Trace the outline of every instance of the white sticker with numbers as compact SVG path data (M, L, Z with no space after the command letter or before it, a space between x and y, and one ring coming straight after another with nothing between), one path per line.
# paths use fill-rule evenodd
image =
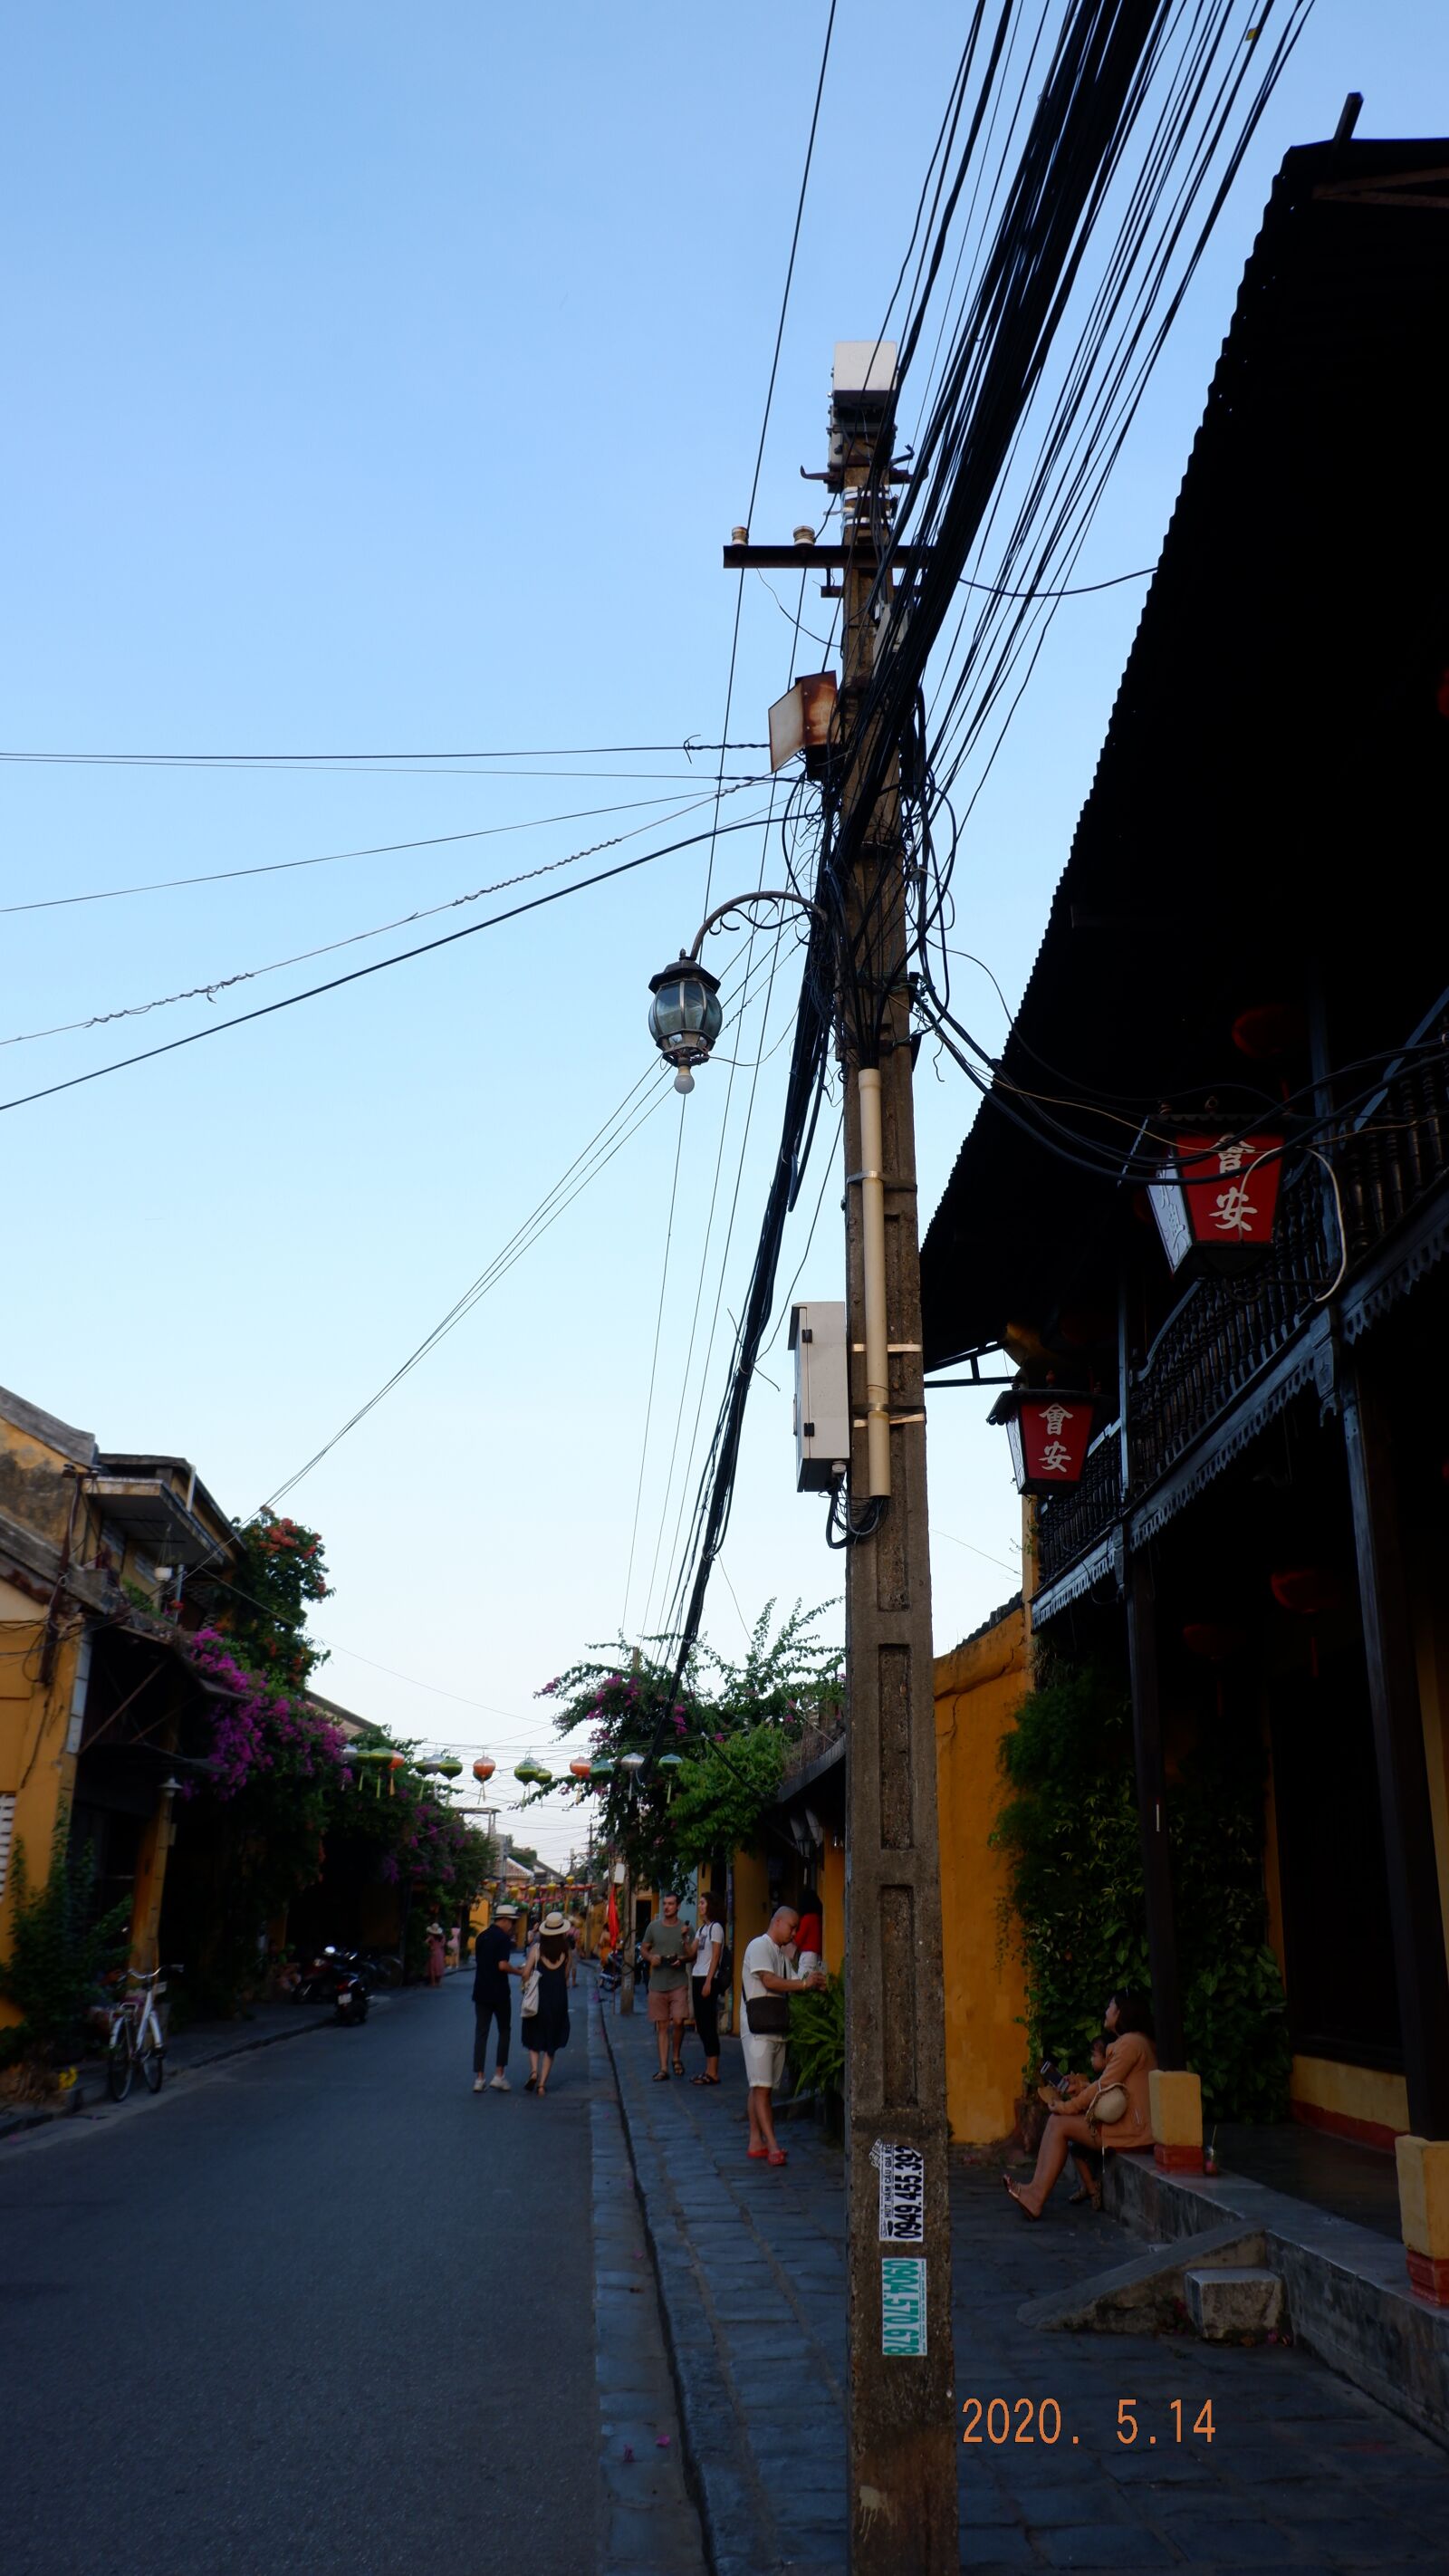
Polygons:
M877 2170L879 2181L879 2240L892 2245L924 2242L924 2157L916 2148L878 2140L871 2149L871 2161Z

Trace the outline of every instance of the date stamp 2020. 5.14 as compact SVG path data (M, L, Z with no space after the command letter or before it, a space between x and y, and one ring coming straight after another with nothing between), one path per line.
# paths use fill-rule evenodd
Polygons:
M1131 2395L1118 2399L1115 2424L1072 2431L1065 2428L1062 2406L1053 2398L966 2397L962 2403L964 2444L1052 2446L1064 2439L1074 2445L1114 2437L1120 2446L1213 2442L1216 2430L1211 2399L1204 2401L1193 2416L1190 2401L1172 2399L1153 2411L1160 2416L1160 2429L1139 2412L1139 2401Z

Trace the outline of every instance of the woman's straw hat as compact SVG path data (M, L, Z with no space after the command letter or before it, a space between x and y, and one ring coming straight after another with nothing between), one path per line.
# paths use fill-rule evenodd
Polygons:
M559 1935L565 1932L567 1927L564 1915L559 1911L553 1910L545 1917L540 1928L544 1935Z

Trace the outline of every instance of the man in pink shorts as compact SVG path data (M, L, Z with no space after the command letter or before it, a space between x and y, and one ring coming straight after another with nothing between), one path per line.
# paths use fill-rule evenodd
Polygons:
M649 1967L648 2016L655 2028L659 2060L655 2082L669 2082L672 2036L672 2062L674 2074L684 2075L681 2053L682 2037L688 2009L690 1937L686 1926L679 1921L679 1897L672 1893L662 1897L662 1912L649 1923L641 1949Z

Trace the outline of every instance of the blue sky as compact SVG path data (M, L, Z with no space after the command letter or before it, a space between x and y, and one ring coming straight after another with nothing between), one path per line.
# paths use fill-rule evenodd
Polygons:
M735 596L718 549L745 511L825 18L823 6L503 12L460 6L71 6L4 12L0 181L9 393L1 420L4 749L399 753L719 739ZM697 927L705 868L694 850L326 998L3 1117L6 1317L0 1379L115 1446L188 1454L226 1508L244 1514L320 1445L447 1310L650 1065L646 979ZM319 1624L338 1649L323 1686L415 1734L512 1759L551 1740L532 1692L621 1616L638 1492L630 1621L664 1592L695 1419L711 1424L775 1135L792 995L788 963L735 1042L764 1058L745 1135L749 1075L712 1068L681 1115L672 1093L531 1253L291 1499L326 1535L338 1593ZM9 904L456 833L490 837L5 918L0 1038L51 1028L325 946L675 812L703 794L698 768L679 755L383 766L373 773L7 766L0 770L0 901ZM841 0L753 533L783 538L815 506L833 340L875 332L899 261L959 37L959 11L924 0L880 12ZM1188 298L1076 577L1101 578L1154 559L1272 173L1286 147L1329 132L1349 87L1365 91L1362 134L1442 132L1449 123L1449 29L1441 10L1320 0ZM1065 604L961 854L957 936L1019 994L1101 738L1142 595L1135 585ZM756 1395L711 1633L728 1653L763 1600L833 1592L817 1504L793 1495L787 1368L779 1342ZM937 1640L947 1646L1013 1588L1017 1518L1002 1442L964 1394L937 1403L931 1424ZM446 921L110 1027L0 1046L3 1099L427 936ZM790 673L790 627L756 581L745 592L732 734L753 741ZM933 1205L971 1111L962 1084L922 1067L923 1206ZM830 1184L800 1293L838 1292L838 1192ZM715 893L756 881L758 835L721 843ZM677 1150L679 1176L662 1319L660 1269ZM555 1855L575 1830L560 1806L540 1830ZM1000 1035L1001 1010L981 986L981 1034ZM650 1453L639 1461L657 1318ZM714 1233L700 1255L725 1117ZM802 1252L814 1179L782 1275Z

